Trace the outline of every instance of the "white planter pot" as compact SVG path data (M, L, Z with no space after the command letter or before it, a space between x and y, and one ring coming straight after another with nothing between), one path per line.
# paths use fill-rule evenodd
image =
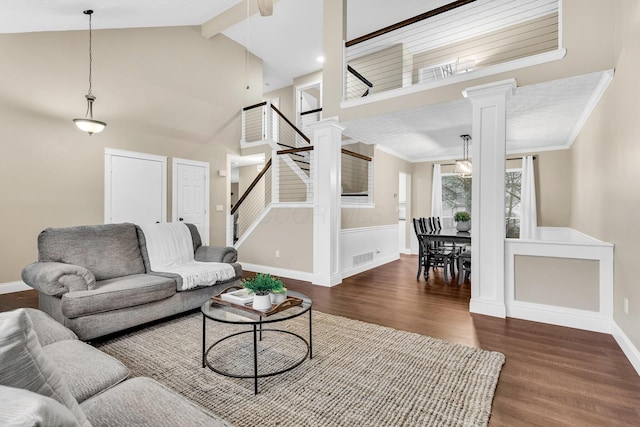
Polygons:
M465 231L469 231L471 227L471 222L469 221L458 221L456 225L457 230L462 232Z
M286 290L286 288L284 293L272 293L270 294L271 298L271 303L275 305L279 304L285 301L287 297Z
M254 295L252 307L257 310L267 310L271 308L272 306L270 293L265 295Z

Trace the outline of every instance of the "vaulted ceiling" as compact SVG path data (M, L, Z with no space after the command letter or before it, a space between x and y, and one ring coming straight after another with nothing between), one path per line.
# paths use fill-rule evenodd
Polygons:
M201 25L239 4L242 0L190 0L187 7L183 0L111 0L107 2L72 0L57 2L46 0L4 0L0 6L0 33L76 30L87 30L87 19L82 10L94 8L93 29L170 26ZM315 59L322 54L322 0L275 0L273 17L264 17L254 14L222 31L225 35L244 45L264 62L265 92L292 84L293 78L321 69L321 65ZM567 148L610 80L610 73L602 72L519 88L508 106L508 152L518 152ZM400 156L412 161L454 158L461 155L460 134L471 132L471 109L469 101L461 100L346 123L346 136L366 143L383 145ZM452 0L347 0L348 32L347 38L351 39L445 4ZM478 0L498 5L533 0Z

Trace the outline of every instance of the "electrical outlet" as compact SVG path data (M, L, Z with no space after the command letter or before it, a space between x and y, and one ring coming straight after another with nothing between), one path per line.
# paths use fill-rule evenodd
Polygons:
M624 314L628 314L629 310L629 302L628 298L624 297L623 301L624 303L624 308L623 306Z
M275 250L275 257L278 258L280 257L280 252L279 250Z

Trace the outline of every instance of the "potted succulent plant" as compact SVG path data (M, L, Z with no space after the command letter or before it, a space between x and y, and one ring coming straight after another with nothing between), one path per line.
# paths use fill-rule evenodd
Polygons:
M273 277L269 274L258 273L253 278L242 282L243 287L254 293L253 304L253 308L259 310L269 310L272 306L271 297L270 293L281 293L286 292L283 282L278 277Z
M471 227L471 217L469 213L465 211L459 211L454 214L454 221L456 221L456 229L459 231L469 231Z

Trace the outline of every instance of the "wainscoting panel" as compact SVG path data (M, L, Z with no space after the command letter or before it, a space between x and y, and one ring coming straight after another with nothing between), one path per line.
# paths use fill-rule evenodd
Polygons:
M391 224L391 225L346 229L341 230L341 266L342 278L346 278L389 262L399 259L398 236L398 224Z

